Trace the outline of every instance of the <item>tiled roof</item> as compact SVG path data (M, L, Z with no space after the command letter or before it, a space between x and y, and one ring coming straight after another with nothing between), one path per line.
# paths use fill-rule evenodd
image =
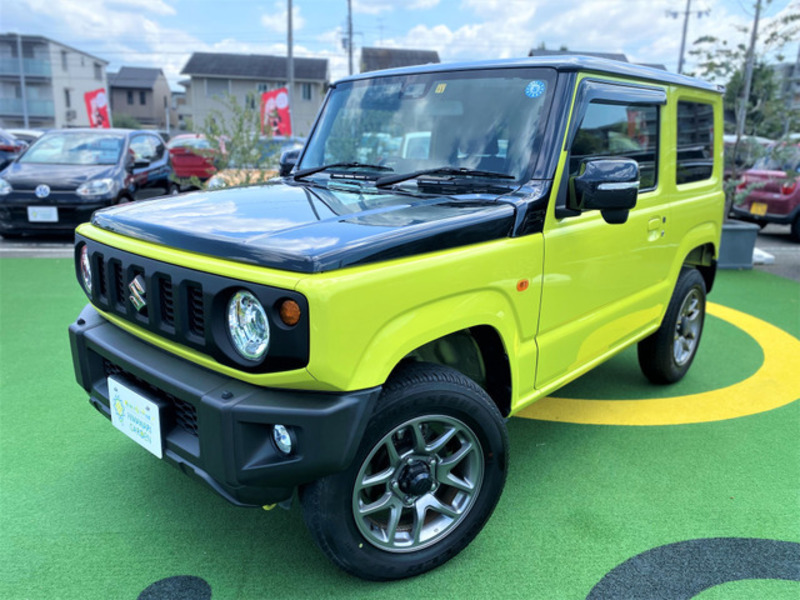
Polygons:
M383 48L363 47L361 53L361 72L366 72L378 70L436 63L440 62L437 51L411 49Z
M190 58L182 70L181 74L193 76L228 77L238 77L251 79L274 80L287 80L287 58L283 57L264 55L252 55L220 53L209 53L195 52ZM294 75L296 79L327 81L328 73L328 59L294 57Z
M156 81L163 74L162 69L133 67L127 67L123 66L118 73L108 72L107 75L109 87L143 89L152 89Z

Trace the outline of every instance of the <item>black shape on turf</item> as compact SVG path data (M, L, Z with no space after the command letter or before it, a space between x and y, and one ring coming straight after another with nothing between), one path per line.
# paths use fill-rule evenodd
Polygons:
M212 596L212 591L210 585L203 579L198 577L185 575L171 577L160 580L150 585L139 595L137 600L211 600Z
M766 579L800 581L800 544L773 540L742 538L712 538L685 541L655 548L631 558L610 571L589 593L586 600L599 600L625 598L646 598L650 600L688 600L708 588L729 582L752 579Z

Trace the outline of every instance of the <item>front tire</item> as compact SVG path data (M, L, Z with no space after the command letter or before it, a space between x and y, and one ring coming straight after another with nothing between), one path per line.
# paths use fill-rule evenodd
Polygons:
M685 375L692 363L698 349L704 324L706 297L706 286L702 276L695 268L683 268L679 276L664 318L659 330L638 343L638 357L641 370L651 382L659 384L675 383Z
M796 243L800 243L800 213L795 217L791 225L790 235L790 239Z
M504 421L499 411L487 394L471 380L451 368L423 363L413 363L400 368L385 386L355 458L346 471L326 477L305 487L300 493L305 521L317 545L334 563L351 574L370 580L393 580L420 574L441 565L466 547L480 531L494 510L505 483L508 439Z

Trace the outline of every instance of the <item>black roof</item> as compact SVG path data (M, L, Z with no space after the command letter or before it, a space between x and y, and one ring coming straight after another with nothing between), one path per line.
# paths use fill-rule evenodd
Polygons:
M152 89L159 76L163 76L163 70L154 68L127 67L123 66L119 72L108 72L107 75L109 87L144 89Z
M380 73L365 73L344 78L336 83L377 77L414 74L489 69L518 68L550 68L564 72L591 72L638 79L654 82L687 86L714 92L722 93L723 87L695 78L630 63L577 55L565 55L551 58L540 57L509 59L428 65L388 70Z
M265 55L218 53L211 53L195 52L190 58L180 73L192 76L227 77L270 80L287 80L287 57ZM328 59L294 57L294 74L296 79L327 81L328 73Z
M361 71L364 72L409 66L420 65L440 62L438 52L429 50L408 49L365 47L361 51Z

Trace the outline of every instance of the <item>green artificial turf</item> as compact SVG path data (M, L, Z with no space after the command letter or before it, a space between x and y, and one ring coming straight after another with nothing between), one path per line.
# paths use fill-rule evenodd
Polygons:
M704 538L755 538L800 542L800 401L766 413L714 423L659 427L590 426L516 419L509 421L511 456L507 485L493 518L471 546L442 568L418 578L386 584L365 583L335 569L313 544L296 505L291 511L236 508L134 444L91 408L74 380L66 328L85 303L70 260L1 259L0 270L0 599L134 599L155 581L185 574L205 579L216 599L299 598L584 598L609 571L637 555L663 545ZM711 300L752 314L800 336L800 284L758 272L721 272ZM742 332L716 318L709 318L700 356L693 367L686 390L703 390L742 378L757 369L762 359L758 346ZM621 383L619 373L637 370L623 354L593 374L588 389L597 398L636 397L651 386L633 377ZM726 583L702 592L701 598L799 598L800 582L758 580ZM578 379L569 396L588 384Z

